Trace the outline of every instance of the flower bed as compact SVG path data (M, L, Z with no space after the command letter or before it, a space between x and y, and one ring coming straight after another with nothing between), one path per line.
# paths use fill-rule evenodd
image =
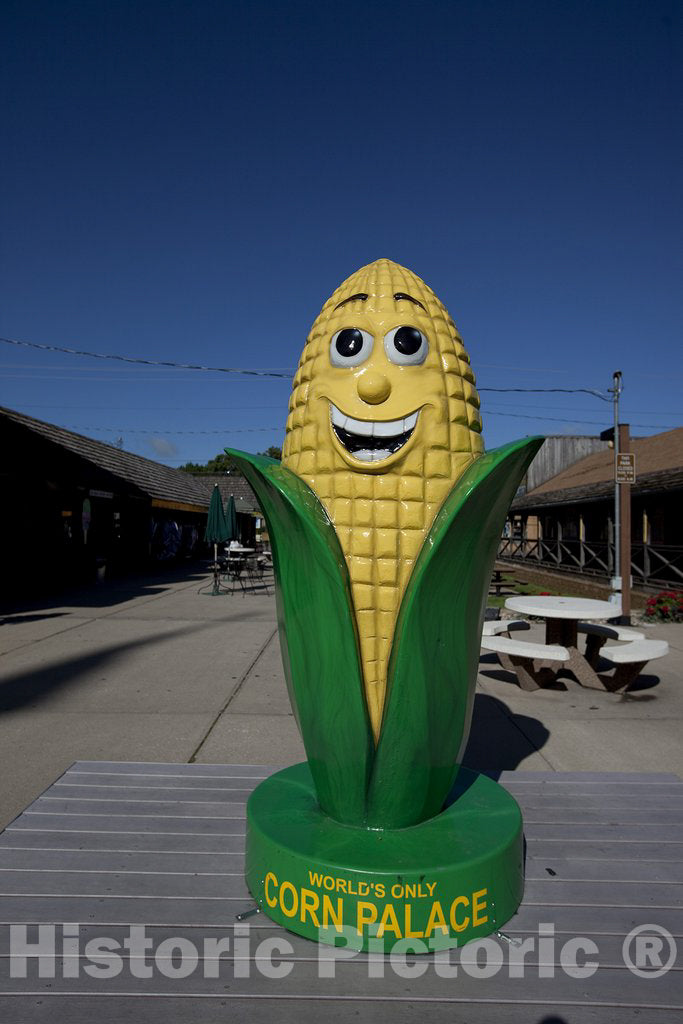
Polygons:
M649 598L646 603L645 618L651 621L683 622L683 591L661 591L660 593Z

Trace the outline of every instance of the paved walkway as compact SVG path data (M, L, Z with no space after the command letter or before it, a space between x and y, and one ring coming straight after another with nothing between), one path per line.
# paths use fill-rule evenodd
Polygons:
M208 576L188 570L155 579L111 583L5 614L0 623L0 828L17 815L76 760L95 760L262 764L289 763L303 759L303 749L289 705L280 661L274 596L250 593L216 597L196 593ZM683 625L647 627L648 636L667 638L672 653L654 664L638 690L628 697L585 690L568 680L567 690L522 693L490 655L482 658L473 728L465 762L480 769L672 771L683 776L683 670Z

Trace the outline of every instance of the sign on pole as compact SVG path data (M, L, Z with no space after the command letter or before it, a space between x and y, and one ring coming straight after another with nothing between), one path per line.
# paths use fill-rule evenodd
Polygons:
M617 483L626 484L633 484L636 482L635 459L635 454L631 453L620 453L617 455L616 474L615 479Z

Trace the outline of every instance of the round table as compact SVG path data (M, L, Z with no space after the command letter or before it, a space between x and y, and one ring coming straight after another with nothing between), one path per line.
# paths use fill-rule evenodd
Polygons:
M587 619L594 619L605 620L619 616L621 612L619 605L606 601L584 598L543 595L521 595L508 598L505 603L506 608L527 615L534 615L549 619L567 619L577 621Z
M588 620L608 620L619 616L621 612L620 606L611 602L584 598L538 595L540 596L517 596L508 598L505 602L506 609L528 616L537 616L546 619L546 644L566 647L570 655L568 666L582 685L600 689L604 688L595 671L582 652L578 648L578 622Z

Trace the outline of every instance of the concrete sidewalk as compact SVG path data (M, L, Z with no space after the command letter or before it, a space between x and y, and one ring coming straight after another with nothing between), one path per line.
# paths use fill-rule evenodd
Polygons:
M212 597L196 591L209 580L206 574L187 570L161 577L103 585L6 614L0 624L0 827L4 826L77 759L260 764L291 763L305 756L289 704L281 665L273 594L249 593ZM568 679L565 689L523 693L490 655L482 657L467 764L479 769L672 771L683 775L683 689L683 624L646 627L646 635L669 640L671 655L654 663L629 697L585 690Z

